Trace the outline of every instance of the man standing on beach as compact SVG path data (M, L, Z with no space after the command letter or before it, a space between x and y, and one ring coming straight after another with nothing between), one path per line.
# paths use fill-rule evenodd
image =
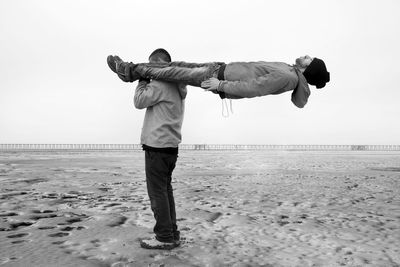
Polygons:
M134 101L135 107L139 109L146 109L141 136L141 142L145 155L145 166L147 190L150 200L151 206L156 222L154 229L155 237L150 239L142 239L140 242L141 247L151 249L171 249L180 245L180 234L176 222L175 204L171 182L171 178L178 156L178 145L181 141L181 130L184 114L184 102L187 92L185 85L157 80L140 79L135 92ZM162 63L171 62L171 58L168 52L161 48L153 51L149 58L150 63Z

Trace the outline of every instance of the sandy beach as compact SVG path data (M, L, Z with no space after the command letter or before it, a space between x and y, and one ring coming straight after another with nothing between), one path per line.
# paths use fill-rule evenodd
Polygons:
M400 266L400 152L374 152L362 151L344 152L252 151L182 151L179 156L173 179L178 222L182 237L181 247L168 251L141 249L137 239L151 236L154 221L146 191L143 152L0 152L0 266L239 266Z

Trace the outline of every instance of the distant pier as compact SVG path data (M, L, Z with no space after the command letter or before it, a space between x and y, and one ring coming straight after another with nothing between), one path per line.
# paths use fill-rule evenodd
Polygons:
M178 149L185 150L269 150L304 151L400 151L400 145L255 145L233 144L181 144ZM79 151L118 151L141 150L142 148L140 144L0 144L0 151L55 151L57 150L62 151L66 150Z

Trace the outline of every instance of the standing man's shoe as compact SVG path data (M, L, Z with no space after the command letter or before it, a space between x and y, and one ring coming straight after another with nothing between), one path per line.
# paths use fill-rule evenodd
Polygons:
M142 248L151 249L157 249L170 250L179 246L180 245L180 241L166 242L161 242L159 241L154 237L150 239L143 239L140 241L140 245Z

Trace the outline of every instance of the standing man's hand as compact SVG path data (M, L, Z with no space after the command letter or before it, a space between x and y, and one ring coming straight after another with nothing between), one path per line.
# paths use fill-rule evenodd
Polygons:
M202 82L201 84L201 88L205 89L206 91L210 91L217 90L219 88L220 80L217 80L219 79L212 77L214 78L209 78L209 79Z

